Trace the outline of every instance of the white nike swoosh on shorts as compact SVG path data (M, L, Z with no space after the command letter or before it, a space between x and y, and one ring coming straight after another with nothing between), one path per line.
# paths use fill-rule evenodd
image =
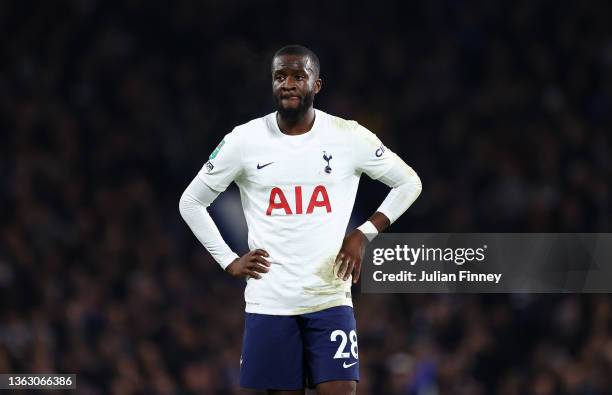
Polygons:
M355 362L348 364L345 362L343 364L343 368L348 368L358 363L359 362Z

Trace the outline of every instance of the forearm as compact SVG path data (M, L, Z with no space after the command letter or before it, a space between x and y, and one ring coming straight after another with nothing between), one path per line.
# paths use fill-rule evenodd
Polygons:
M196 176L181 196L179 207L181 215L196 237L204 246L212 256L221 266L224 269L238 257L224 241L217 227L207 211L207 207L212 203L219 193L213 190Z

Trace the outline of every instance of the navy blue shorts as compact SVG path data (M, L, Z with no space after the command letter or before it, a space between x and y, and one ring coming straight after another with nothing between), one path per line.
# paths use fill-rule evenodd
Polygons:
M352 308L348 306L339 306L316 312L294 316L280 316L246 313L241 363L240 382L242 387L257 389L296 390L308 387L313 388L319 383L338 380L359 381L359 368L356 326Z

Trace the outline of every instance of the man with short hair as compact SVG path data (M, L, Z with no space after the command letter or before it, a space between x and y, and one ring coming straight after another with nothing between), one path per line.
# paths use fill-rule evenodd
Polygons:
M247 278L245 293L246 309L244 341L241 359L241 383L243 387L267 390L269 394L304 394L304 387L316 388L318 395L355 395L359 372L356 325L352 309L351 284L358 281L365 244L395 220L418 198L422 184L417 174L395 154L385 147L375 135L354 121L348 121L325 113L313 107L314 97L322 88L319 59L313 52L303 46L291 45L278 50L272 60L272 87L277 111L237 127L223 139L181 197L180 212L194 233L215 259L231 276ZM206 209L233 180L238 185L248 228L249 252L240 257L227 246ZM368 221L344 237L355 199L360 176L363 172L392 188L385 200Z

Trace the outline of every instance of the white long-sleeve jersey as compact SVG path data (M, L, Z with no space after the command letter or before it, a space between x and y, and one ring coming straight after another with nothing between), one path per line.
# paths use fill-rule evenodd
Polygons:
M360 177L363 172L374 179L378 179L393 188L378 210L387 216L392 222L412 204L421 191L421 183L417 174L395 154L385 147L375 135L354 121L349 121L315 110L315 119L312 129L305 134L293 136L284 134L279 130L275 112L237 127L223 139L181 198L180 209L184 218L198 238L224 269L237 257L225 243L205 208L234 180L239 188L248 229L248 243L251 250L259 248L269 252L270 270L259 279L248 278L245 293L246 312L277 315L291 315L307 313L341 305L352 305L351 292L351 279L344 281L334 275L334 262L342 243L354 203Z

